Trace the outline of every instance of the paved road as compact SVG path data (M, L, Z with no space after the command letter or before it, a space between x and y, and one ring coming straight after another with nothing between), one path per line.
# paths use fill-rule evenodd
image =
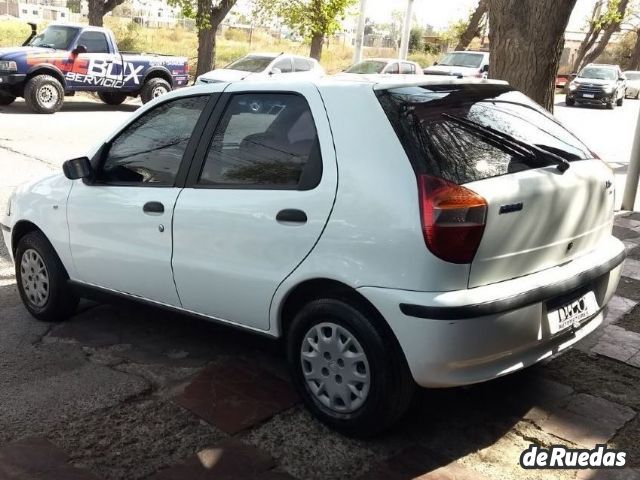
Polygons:
M50 326L32 320L19 302L11 263L0 245L0 472L9 472L9 478L46 478L107 479L231 478L262 479L406 479L438 470L437 478L562 480L600 478L596 472L567 470L523 472L518 466L519 455L531 442L593 448L595 443L607 443L630 452L629 470L608 478L640 478L640 282L640 215L618 219L615 233L626 242L631 257L603 328L577 348L556 359L507 378L477 386L439 391L421 391L411 412L403 424L385 436L365 442L334 435L308 415L290 391L280 345L250 335L145 308L84 302L72 321ZM131 113L136 105L114 108L75 98L56 116L29 115L21 101L9 108L0 108L0 208L15 184L58 169L62 161L84 153ZM569 123L586 117L598 122L598 128L580 124L591 146L604 157L623 164L624 152L640 102L631 102L614 112L558 107L557 114ZM604 130L612 136L610 143L595 136Z

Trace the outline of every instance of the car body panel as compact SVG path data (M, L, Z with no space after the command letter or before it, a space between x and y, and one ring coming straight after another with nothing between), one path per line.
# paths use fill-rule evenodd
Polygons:
M488 73L489 64L490 60L490 56L488 52L465 51L454 51L449 54L473 54L482 57L478 66L476 67L470 67L455 65L448 65L436 64L424 69L424 74L431 75L450 75L460 77L469 77L486 78Z

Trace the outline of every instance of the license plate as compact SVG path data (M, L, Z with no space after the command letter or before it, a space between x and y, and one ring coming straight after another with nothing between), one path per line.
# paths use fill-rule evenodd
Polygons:
M589 98L591 99L595 98L595 95L594 94L584 93L582 96L585 98Z
M578 328L581 322L595 314L598 310L598 304L594 293L591 291L582 296L551 311L548 311L548 317L550 332L553 334L560 332L570 327Z

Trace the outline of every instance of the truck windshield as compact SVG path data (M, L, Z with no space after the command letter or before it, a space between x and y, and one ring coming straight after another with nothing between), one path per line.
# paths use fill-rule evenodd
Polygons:
M230 64L224 68L242 71L255 73L264 71L272 61L273 61L274 57L261 56L249 55L238 60Z
M30 46L39 47L51 48L63 50L68 50L77 33L78 29L73 27L61 26L49 26L44 31L33 38L29 44Z
M483 54L467 53L452 53L445 56L439 63L439 65L444 66L454 66L472 68L479 68L482 62L483 58Z

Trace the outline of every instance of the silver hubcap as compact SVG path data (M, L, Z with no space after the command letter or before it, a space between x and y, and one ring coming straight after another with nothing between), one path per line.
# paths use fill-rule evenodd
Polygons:
M43 260L39 253L33 249L27 249L23 254L20 267L21 269L21 276L22 286L25 294L31 304L37 307L43 307L47 302L49 295L49 278L47 270Z
M158 97L167 93L168 91L165 87L161 86L157 86L153 89L152 93L152 97L154 98Z
M361 345L352 333L335 323L325 322L316 325L309 330L304 337L301 349L301 361L302 371L308 388L315 397L326 407L340 413L350 413L362 406L368 395L370 388L370 370L367 358Z
M38 98L41 105L47 108L53 107L57 102L59 98L59 94L57 90L53 86L49 85L42 85L38 91Z

